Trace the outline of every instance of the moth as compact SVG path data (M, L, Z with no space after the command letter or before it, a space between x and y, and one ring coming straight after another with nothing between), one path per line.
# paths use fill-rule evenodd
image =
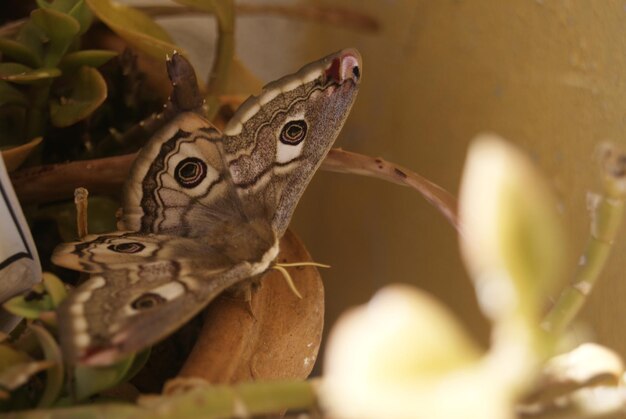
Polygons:
M356 97L361 79L361 57L356 50L346 49L307 65L295 73L268 84L259 95L247 98L221 133L209 121L194 113L180 114L152 137L138 155L123 190L122 213L117 232L86 237L83 241L61 244L51 257L55 264L91 274L89 279L72 293L58 309L61 345L68 362L95 365L107 365L160 341L193 317L221 292L235 284L261 274L270 268L279 251L279 240L287 228L298 200L339 133Z
M35 284L42 281L42 273L37 251L25 219L9 178L3 158L0 155L0 220L2 227L2 236L0 240L0 303L5 302L11 298L29 289ZM0 309L0 331L8 333L16 326L20 319Z

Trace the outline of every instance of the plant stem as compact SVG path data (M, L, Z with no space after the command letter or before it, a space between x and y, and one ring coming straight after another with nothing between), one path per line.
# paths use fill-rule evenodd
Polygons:
M85 187L94 194L116 194L128 175L129 168L135 158L135 153L126 155L100 159L76 161L67 163L34 167L17 171L10 174L17 195L22 203L40 203L69 198L77 187ZM416 173L408 169L382 159L338 149L331 149L320 169L341 173L347 173L377 178L396 184L409 187L417 191L447 219L455 228L459 228L456 199L447 191Z
M234 54L235 43L234 38L235 25L234 12L234 6L232 0L225 0L215 4L218 33L217 49L216 54L215 61L207 82L207 94L205 98L206 116L210 121L216 116L219 109L219 96L225 92L226 87Z
M542 323L542 327L546 330L557 335L564 331L581 309L599 277L605 265L611 251L614 240L621 225L624 213L624 202L626 198L626 155L613 144L604 144L599 153L602 172L602 194L590 196L589 205L591 216L591 233L585 250L580 259L579 268L572 282L562 293Z

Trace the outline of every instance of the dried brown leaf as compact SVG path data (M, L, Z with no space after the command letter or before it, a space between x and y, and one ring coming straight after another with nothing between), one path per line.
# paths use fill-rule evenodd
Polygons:
M205 379L212 383L232 383L256 380L289 379L304 379L309 375L315 362L320 344L323 326L324 300L323 284L319 273L315 267L288 268L303 299L299 299L294 295L279 272L270 271L264 275L253 292L249 302L242 297L222 295L207 308L203 327L195 346L179 374L183 377L196 377ZM283 263L312 261L301 241L289 230L281 240L281 251L277 260Z

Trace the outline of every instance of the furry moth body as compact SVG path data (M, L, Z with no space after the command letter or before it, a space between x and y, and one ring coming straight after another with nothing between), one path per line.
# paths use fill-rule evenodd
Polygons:
M118 232L87 237L80 242L62 244L54 251L53 263L91 274L90 279L72 293L58 310L62 349L69 361L95 365L106 365L155 343L170 334L196 314L224 289L266 271L278 253L278 240L284 233L300 196L336 138L356 98L361 74L361 58L356 50L344 50L305 66L296 73L268 84L260 95L251 97L242 104L222 133L200 116L190 113L181 114L156 134L139 153L123 192L123 213Z

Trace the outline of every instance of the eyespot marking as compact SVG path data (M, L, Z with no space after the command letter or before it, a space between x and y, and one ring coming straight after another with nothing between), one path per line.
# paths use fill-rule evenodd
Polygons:
M148 292L143 294L137 298L131 303L131 307L136 310L143 311L154 307L165 302L167 300L161 296L157 294Z
M177 182L184 188L192 188L200 184L207 174L207 167L205 162L198 158L194 157L190 157L180 161L175 168L174 176Z
M112 244L107 247L111 251L119 253L127 253L131 254L140 252L145 249L145 245L141 243L137 242L125 242L127 243Z
M280 133L279 137L280 141L284 144L291 145L298 145L303 141L306 136L307 130L307 123L303 120L293 120L286 123L283 127Z

